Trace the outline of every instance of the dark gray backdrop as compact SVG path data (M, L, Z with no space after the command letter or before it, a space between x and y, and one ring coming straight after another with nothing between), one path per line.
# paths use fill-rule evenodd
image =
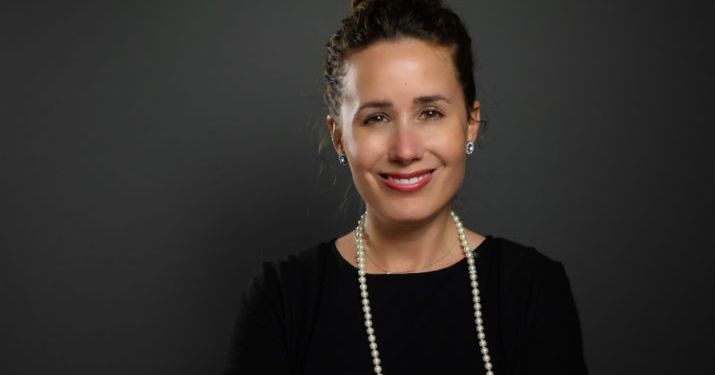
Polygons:
M320 98L323 45L349 7L346 1L182 2L2 2L0 16L0 368L1 374L219 374L240 294L263 259L274 259L350 230L357 218L354 206L344 215L335 214L350 176L338 169L335 186L333 154L324 165L318 155L315 127L322 126L325 111ZM713 65L713 1L665 2L640 1L582 2L563 1L450 2L466 21L476 43L479 91L490 125L468 167L460 213L469 228L519 241L565 263L582 319L587 360L593 374L713 374Z

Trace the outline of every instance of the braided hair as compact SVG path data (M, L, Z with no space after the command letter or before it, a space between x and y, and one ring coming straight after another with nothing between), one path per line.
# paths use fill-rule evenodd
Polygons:
M338 31L330 37L326 45L326 55L323 75L324 79L324 99L330 115L334 118L338 119L342 93L342 82L345 72L345 60L348 54L365 48L378 41L399 39L409 37L451 48L453 61L464 96L467 114L471 114L471 107L476 98L476 90L473 69L473 61L470 36L460 18L440 0L352 0L352 9L350 14L344 18Z

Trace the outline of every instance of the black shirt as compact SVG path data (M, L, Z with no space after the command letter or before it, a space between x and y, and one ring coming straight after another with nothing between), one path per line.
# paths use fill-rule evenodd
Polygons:
M224 374L372 374L373 366L364 323L356 269L340 255L333 239L276 262L264 262L260 273L243 295ZM476 249L476 263L486 338L494 374L587 374L583 353L581 329L576 306L563 265L528 247L506 239L488 235ZM466 257L456 263L440 270L412 274L366 275L374 327L384 374L485 374L476 331Z

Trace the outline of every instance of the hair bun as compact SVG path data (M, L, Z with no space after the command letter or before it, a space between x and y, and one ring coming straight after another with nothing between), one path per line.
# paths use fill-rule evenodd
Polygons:
M351 9L353 10L362 3L366 1L367 0L352 0L351 3L352 4Z
M439 7L443 7L445 3L441 0L423 0L422 2L419 1L415 1L420 5L429 5ZM355 11L357 7L364 3L368 2L370 0L351 0L351 11Z

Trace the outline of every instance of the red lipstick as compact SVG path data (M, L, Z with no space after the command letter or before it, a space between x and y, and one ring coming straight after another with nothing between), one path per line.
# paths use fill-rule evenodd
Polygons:
M393 172L395 173L382 173L380 174L385 184L392 189L404 192L410 192L419 190L427 184L431 179L434 169L425 169L407 173Z

